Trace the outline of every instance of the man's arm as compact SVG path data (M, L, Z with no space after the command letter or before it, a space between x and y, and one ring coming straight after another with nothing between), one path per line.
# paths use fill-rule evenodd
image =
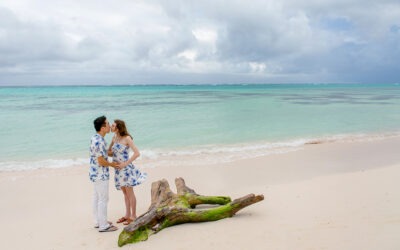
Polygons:
M103 156L99 156L97 159L98 162L100 166L109 166L114 168L118 168L119 167L117 163L115 162L111 162L111 163L106 160Z

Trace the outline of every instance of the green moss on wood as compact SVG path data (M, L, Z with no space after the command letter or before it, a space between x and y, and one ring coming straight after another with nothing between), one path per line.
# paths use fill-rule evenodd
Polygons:
M161 223L157 231L159 231L167 227L175 225L168 220L169 219L164 219Z
M179 206L188 208L190 205L186 196L179 196L178 200L176 201L176 205Z
M224 205L229 203L230 201L231 203L231 199L230 197L220 196L197 196L196 198L200 203L198 204L213 204Z
M191 211L184 214L190 221L197 222L214 221L233 216L232 215L231 211L235 208L231 204L227 204L222 206L211 209L209 209L202 211Z
M147 240L150 235L152 234L152 230L144 226L143 226L132 232L128 232L124 230L123 230L119 236L118 242L118 246L122 246L129 243L134 243Z

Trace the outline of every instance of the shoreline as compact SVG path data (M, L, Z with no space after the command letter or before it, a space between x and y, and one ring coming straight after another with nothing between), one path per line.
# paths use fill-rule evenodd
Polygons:
M135 188L138 216L146 211L150 203L151 182L166 178L175 192L174 177L183 177L187 185L201 195L228 195L234 199L250 193L264 194L265 200L242 210L235 217L214 222L180 225L165 229L144 242L119 248L117 244L118 235L123 228L120 224L118 232L101 234L92 228L91 211L92 186L88 178L88 167L78 167L59 169L42 169L30 171L0 172L0 198L2 206L0 234L6 239L3 243L6 249L133 249L137 247L144 249L164 248L169 249L373 249L398 249L400 245L396 237L400 231L400 192L397 181L400 177L400 155L397 151L400 146L400 138L387 138L382 140L317 144L306 145L303 150L264 156L215 165L188 166L169 166L144 169L150 175L145 183ZM114 222L122 215L124 207L122 194L114 189L113 180L110 180L110 199L108 207L108 218ZM27 240L21 241L21 236Z
M147 149L141 150L141 156L135 163L144 168L154 168L163 167L163 165L169 165L172 161L175 165L186 166L197 166L207 164L213 165L218 164L227 164L238 161L278 154L285 154L291 152L305 149L310 145L317 145L366 142L400 138L400 132L395 131L382 133L367 133L341 134L312 138L314 137L304 138L296 138L291 140L273 141L264 141L229 144L191 146L181 148L159 149ZM14 161L6 161L0 162L0 174L6 172L16 172L33 171L43 169L59 169L79 167L85 166L89 157L73 157L69 158L34 160L30 162Z

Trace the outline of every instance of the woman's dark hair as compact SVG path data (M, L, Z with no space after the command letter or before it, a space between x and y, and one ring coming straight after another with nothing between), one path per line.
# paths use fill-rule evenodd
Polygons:
M94 121L94 127L97 132L99 132L100 131L102 127L106 125L105 122L107 118L104 116L103 116L96 118Z
M117 130L118 129L119 136L123 137L125 136L129 136L133 139L132 137L127 130L126 126L124 121L118 119L114 120L114 121L116 125Z

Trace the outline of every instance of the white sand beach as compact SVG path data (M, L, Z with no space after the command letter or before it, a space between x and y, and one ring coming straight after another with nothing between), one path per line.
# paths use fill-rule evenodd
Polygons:
M165 229L144 242L119 248L116 243L123 226L119 225L119 231L108 233L99 233L93 227L91 213L92 184L88 178L88 167L61 169L43 169L32 171L0 173L0 221L1 249L97 249L247 249L365 249L400 249L400 182L400 137L380 140L360 142L347 142L307 145L302 150L227 163L216 166L169 166L144 169L149 175L148 181L135 189L138 203L138 216L146 211L150 203L151 182L166 178L174 190L174 177L183 177L187 185L202 195L227 195L234 199L250 193L264 194L265 200L243 209L234 217L214 222L180 225ZM116 191L110 179L110 199L108 209L109 220L114 222L124 214L123 194Z

